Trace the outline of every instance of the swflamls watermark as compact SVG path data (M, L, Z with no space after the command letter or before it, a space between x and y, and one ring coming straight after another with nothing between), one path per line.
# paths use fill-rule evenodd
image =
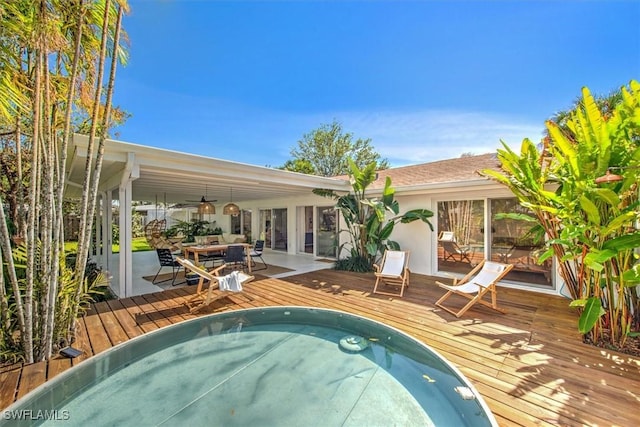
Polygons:
M2 411L2 419L7 420L31 420L35 421L39 420L44 421L64 421L70 419L70 412L67 410L37 410L26 409L22 410L6 410Z

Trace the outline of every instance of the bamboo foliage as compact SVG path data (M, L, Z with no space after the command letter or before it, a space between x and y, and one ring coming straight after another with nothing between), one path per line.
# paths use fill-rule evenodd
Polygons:
M473 209L473 200L461 200L459 201L449 201L445 202L448 222L450 229L454 234L458 243L465 245L470 244Z
M4 346L20 349L20 356L28 363L48 358L58 346L72 342L77 314L81 313L96 284L105 282L103 276L85 278L85 271L100 175L104 141L112 124L111 111L117 61L127 58L120 44L122 15L128 10L127 0L15 0L0 4L0 129L5 138L14 139L6 147L13 146L17 167L17 195L18 214L11 217L22 244L14 247L9 246L11 238L4 212L3 197L0 193L0 221L1 253L3 261L0 315ZM74 118L89 118L93 148L86 165L81 222L82 238L74 271L65 266L62 207L66 172L67 150L73 130ZM108 77L105 96L103 89L105 73Z
M638 289L640 282L640 266L637 252L640 247L640 102L640 83L631 81L628 88L621 87L622 100L609 115L604 115L587 88L583 88L581 101L566 123L566 130L550 120L546 125L549 137L540 152L531 141L524 139L519 155L506 145L498 153L504 173L486 170L482 173L508 186L522 205L532 210L546 233L548 249L541 261L553 255L558 259L559 272L573 300L571 306L578 307L581 314L577 327L587 341L597 343L607 342L618 347L624 346L628 337L640 333L640 301ZM613 171L622 175L619 181L598 183L595 179Z

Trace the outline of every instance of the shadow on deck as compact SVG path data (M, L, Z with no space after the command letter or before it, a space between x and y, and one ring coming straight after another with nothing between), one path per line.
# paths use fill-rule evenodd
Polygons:
M430 346L458 367L481 393L501 425L638 425L637 411L633 410L640 402L640 358L583 344L577 329L576 314L568 306L568 300L561 297L499 287L499 305L508 312L504 315L477 304L459 320L432 304L443 294L431 277L414 274L403 298L370 294L374 281L373 275L323 270L278 279L259 276L246 286L244 292L221 299L198 315L236 309L269 306L309 306L334 309L368 317L404 331ZM50 378L93 355L141 334L194 317L184 305L185 299L193 293L193 286L130 298L98 303L79 321L80 331L76 345L85 353L75 360L58 358L48 361L0 371L0 407L4 408ZM467 301L450 298L462 306Z

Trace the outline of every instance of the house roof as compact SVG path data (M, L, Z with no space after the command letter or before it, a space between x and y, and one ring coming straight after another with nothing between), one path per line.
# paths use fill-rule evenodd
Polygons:
M427 185L475 181L484 182L488 180L477 172L485 169L491 169L500 171L500 164L495 153L488 153L483 155L468 156L414 165L387 169L378 171L378 179L369 188L374 189L380 189L384 187L386 177L390 177L392 186L398 190L405 187L427 186Z
M348 176L334 177L322 177L257 166L107 139L101 179L101 190L114 189L128 176L133 177L132 186L133 200L155 202L183 203L187 201L198 201L203 195L209 200L225 203L231 200L240 201L308 195L315 188L323 188L338 191L350 191ZM415 165L392 168L378 171L378 179L368 187L374 191L383 189L386 177L390 177L393 187L399 192L425 191L431 189L489 184L489 180L477 172L484 169L501 170L495 152L473 156L467 156ZM78 197L81 191L88 140L87 136L75 135L68 157L67 196Z
M350 188L348 180L308 175L265 167L246 164L113 140L106 140L100 187L101 191L117 189L119 184L132 178L132 200L142 201L175 203L198 202L204 195L208 200L223 204L232 200L236 202L274 198L310 195L314 188L324 188L347 192ZM78 198L81 194L88 144L88 137L76 133L70 146L67 161L67 181L66 196Z

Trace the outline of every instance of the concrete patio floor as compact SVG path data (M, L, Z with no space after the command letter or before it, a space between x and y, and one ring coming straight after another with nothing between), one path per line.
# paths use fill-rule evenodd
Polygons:
M298 274L305 273L333 267L333 263L325 261L319 261L319 258L311 255L291 255L283 252L266 250L263 253L263 258L268 265L283 267L292 270L287 272L271 275L269 277L280 278ZM128 296L135 296L148 294L156 292L163 291L163 287L155 285L142 277L155 275L160 266L157 255L155 251L133 252L133 294ZM117 291L118 281L117 274L119 267L119 255L114 253L112 261L113 265L111 273L113 276L111 287ZM166 267L160 273L166 273L171 272L170 268Z

